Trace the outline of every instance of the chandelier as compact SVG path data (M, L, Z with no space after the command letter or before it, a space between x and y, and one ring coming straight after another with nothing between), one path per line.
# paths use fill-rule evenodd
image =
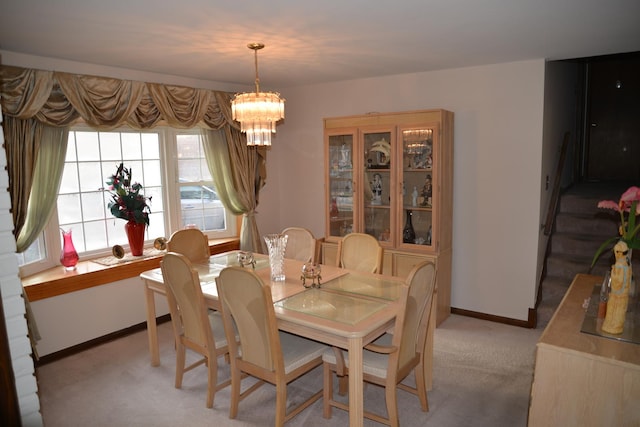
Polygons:
M271 146L271 134L276 132L276 122L284 118L284 99L280 97L278 93L270 92L260 92L258 70L258 59L257 54L259 50L266 46L261 43L251 43L246 46L254 51L256 76L255 83L255 92L237 94L232 101L232 118L241 123L241 131L247 134L247 146Z

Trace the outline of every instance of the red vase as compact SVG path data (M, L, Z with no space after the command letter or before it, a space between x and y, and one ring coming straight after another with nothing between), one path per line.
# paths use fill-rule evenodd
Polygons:
M131 254L134 256L139 256L143 255L144 241L146 225L145 223L137 223L133 221L130 221L125 224L125 230L128 238Z
M67 231L61 229L62 233L63 243L62 251L60 257L60 263L64 266L66 270L75 270L79 259L78 253L75 249L72 239L72 233L71 228Z

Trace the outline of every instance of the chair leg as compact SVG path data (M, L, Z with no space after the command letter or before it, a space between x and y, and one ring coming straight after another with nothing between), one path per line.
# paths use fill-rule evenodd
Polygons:
M414 373L416 385L416 391L423 411L428 412L429 408L426 387L426 383L424 375L423 364L418 364L415 369Z
M286 382L282 381L278 381L276 385L276 406L275 427L283 427L285 422L286 414L286 406L287 392L286 388L287 386Z
M207 358L208 382L207 399L206 408L212 408L216 390L217 374L217 360L215 359L216 355L214 354L207 357Z
M186 349L182 343L177 342L176 353L176 364L175 387L177 388L181 388L182 381L185 367Z
M238 410L238 406L240 398L240 393L241 381L242 379L240 370L236 367L234 362L232 360L231 369L231 399L229 413L229 419L235 419L237 415Z
M395 385L387 385L385 388L385 397L389 422L390 427L399 427L398 411L397 406L397 391Z
M328 363L324 362L323 365L323 417L327 419L331 418L332 414L332 407L330 403L333 399L333 373L331 367Z

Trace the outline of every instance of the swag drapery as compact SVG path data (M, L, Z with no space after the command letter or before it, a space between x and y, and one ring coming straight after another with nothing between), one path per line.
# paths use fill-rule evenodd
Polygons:
M53 209L55 198L46 195L57 194L61 177L68 130L73 123L83 122L96 129L107 130L125 125L140 130L162 125L185 129L197 127L201 129L208 164L224 205L234 214L243 216L240 239L242 250L261 252L262 246L254 215L260 189L264 186L266 177L266 152L265 148L247 147L245 137L231 117L231 94L224 92L175 86L7 66L0 66L0 99L4 116L4 128L13 216L18 252L22 252L37 238Z

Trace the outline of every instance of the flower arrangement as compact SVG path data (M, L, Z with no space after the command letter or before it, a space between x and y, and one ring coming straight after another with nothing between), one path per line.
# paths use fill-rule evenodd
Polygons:
M592 267L605 249L619 241L624 241L627 245L629 249L636 249L640 248L640 236L638 236L640 229L640 224L637 220L637 216L640 215L640 187L632 186L623 193L618 202L610 200L599 201L597 208L611 209L617 211L620 217L619 235L612 237L604 242L598 249L595 254L592 263Z
M121 163L118 167L115 174L110 176L106 182L108 186L108 190L111 195L111 200L107 205L114 217L134 222L139 224L143 223L149 226L149 218L150 208L146 200L151 201L151 197L145 197L140 191L144 188L140 183L132 182L132 171Z

